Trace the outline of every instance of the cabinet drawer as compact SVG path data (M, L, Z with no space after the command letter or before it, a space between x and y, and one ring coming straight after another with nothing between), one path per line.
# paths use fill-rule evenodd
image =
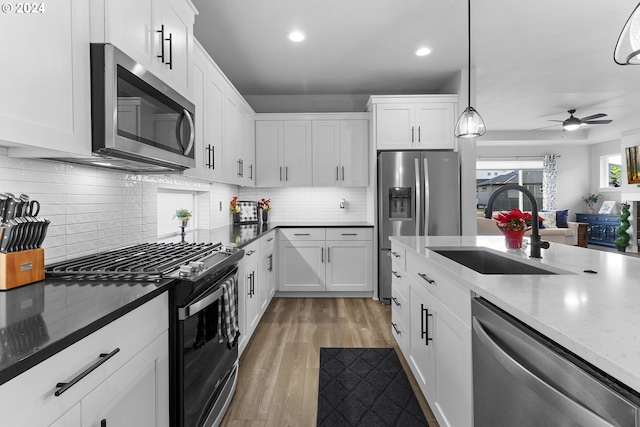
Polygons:
M406 251L395 244L392 243L391 252L387 255L391 257L392 263L392 270L398 271L399 270L406 270Z
M391 330L392 334L396 340L404 356L407 358L410 350L410 331L404 326L410 323L404 323L405 321L396 310L392 310L392 321Z
M123 316L23 373L0 387L0 408L26 408L22 410L3 410L3 425L48 425L67 411L143 349L149 343L168 329L168 296L166 292ZM57 382L69 382L98 360L99 354L113 352L117 347L120 351L114 355L59 396L55 396Z
M408 326L410 323L410 304L409 306L410 290L409 286L406 280L412 280L408 278L402 278L392 277L392 296L391 301L392 311L404 325ZM405 272L399 272L403 274Z
M470 291L463 285L458 283L443 270L435 265L433 261L409 252L407 255L407 269L411 278L421 286L428 290L439 299L442 304L448 308L468 325L470 325L471 319Z
M326 240L372 240L372 230L369 228L326 228Z
M260 256L258 254L260 247L260 240L256 240L247 245L243 246L242 248L245 252L244 257L239 261L238 265L241 267L249 262L254 259L256 259Z
M301 240L320 240L325 241L325 228L284 228L280 230L280 240L286 240L290 241Z
M275 243L276 237L276 230L274 230L261 237L260 242L260 247L263 253L269 253L273 251Z

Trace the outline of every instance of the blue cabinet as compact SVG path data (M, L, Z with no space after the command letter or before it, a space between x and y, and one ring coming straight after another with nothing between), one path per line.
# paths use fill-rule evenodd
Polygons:
M616 227L620 225L619 216L617 215L593 214L584 214L578 213L576 216L576 222L586 223L588 224L587 231L588 243L592 244L615 247L614 241L616 237L615 231Z

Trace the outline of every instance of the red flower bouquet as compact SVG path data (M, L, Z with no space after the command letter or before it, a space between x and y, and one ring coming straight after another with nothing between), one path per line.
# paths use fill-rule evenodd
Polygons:
M505 229L517 231L524 230L522 231L527 231L530 227L532 216L531 214L522 212L519 209L513 208L508 212L502 212L498 214L496 218L497 222L497 226L501 229Z

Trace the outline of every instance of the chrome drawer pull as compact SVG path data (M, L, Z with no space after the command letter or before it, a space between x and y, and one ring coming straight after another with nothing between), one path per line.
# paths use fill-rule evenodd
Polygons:
M68 382L60 382L55 385L60 388L53 394L57 397L61 395L77 383L112 357L121 350L117 348L109 353L103 353L99 354L99 360L93 364L84 371L70 381Z
M432 279L427 276L426 274L422 273L418 273L419 276L430 284L434 284L435 282L436 281Z
M392 273L396 278L400 278L403 277L396 272L396 271L392 271Z
M389 256L393 256L397 258L401 256L397 253L395 252L391 252L387 255Z
M359 234L357 233L341 233L342 236L356 236Z
M252 250L248 251L245 255L247 256L251 256L254 252L255 254L255 250Z
M295 236L310 236L310 233L294 233Z
M400 307L401 305L397 300L395 297L391 297L391 298L396 305L396 306Z

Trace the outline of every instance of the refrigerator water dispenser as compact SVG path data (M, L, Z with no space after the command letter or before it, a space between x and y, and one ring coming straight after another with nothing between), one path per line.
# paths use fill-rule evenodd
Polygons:
M393 220L412 219L412 187L396 187L394 188L389 188L389 219Z

